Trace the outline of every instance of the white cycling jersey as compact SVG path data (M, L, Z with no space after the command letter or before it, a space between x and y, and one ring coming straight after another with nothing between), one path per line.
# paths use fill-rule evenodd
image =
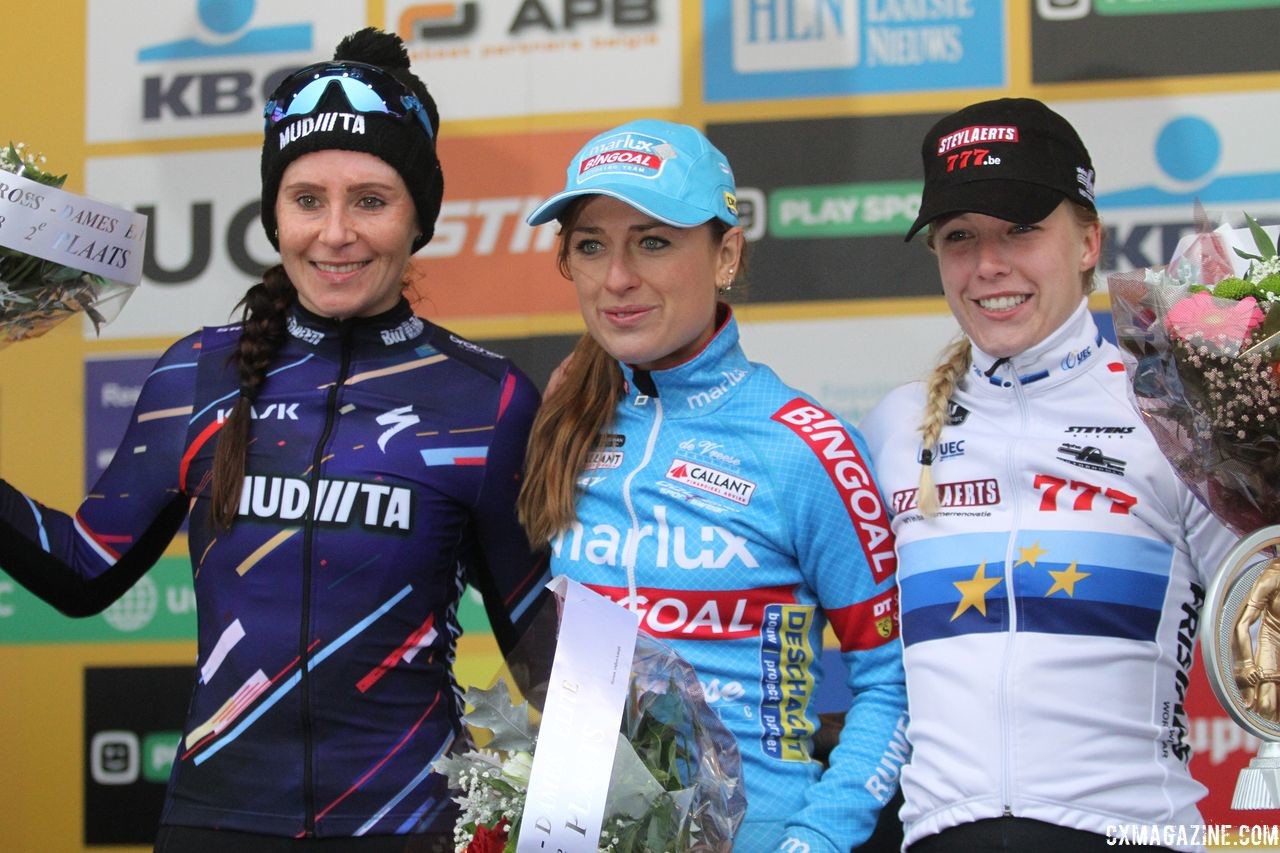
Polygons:
M1103 834L1117 824L1198 825L1197 803L1206 789L1189 774L1184 701L1207 580L1234 538L1183 485L1157 447L1132 403L1119 349L1102 338L1084 301L1067 322L1035 348L1004 362L973 348L973 365L951 399L947 423L931 453L941 511L928 519L916 508L924 388L920 382L893 390L862 423L881 485L890 501L899 559L900 608L913 756L902 774L906 844L969 821L1012 815Z

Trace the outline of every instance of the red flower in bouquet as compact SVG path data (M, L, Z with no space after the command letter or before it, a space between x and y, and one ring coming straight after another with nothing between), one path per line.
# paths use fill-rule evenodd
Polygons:
M1177 302L1167 313L1165 323L1170 335L1187 343L1204 343L1213 345L1220 351L1237 353L1253 331L1262 325L1265 315L1251 295L1237 301L1217 299L1207 291L1199 291Z
M504 818L495 827L477 826L474 835L465 849L465 853L501 853L508 840L508 821Z

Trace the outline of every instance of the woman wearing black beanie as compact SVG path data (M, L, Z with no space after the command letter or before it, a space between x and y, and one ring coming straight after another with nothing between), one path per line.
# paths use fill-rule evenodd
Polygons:
M162 356L141 392L120 451L74 516L40 505L0 480L0 568L69 616L97 614L122 594L161 556L185 518L198 608L196 679L161 818L157 851L452 851L457 808L432 764L461 736L461 699L453 674L460 596L468 583L481 593L498 643L510 650L538 609L547 569L531 552L513 509L538 391L512 363L414 315L401 291L411 255L430 240L441 204L443 178L436 150L439 115L398 37L368 28L343 39L332 61L311 65L286 79L268 100L262 158L262 221L282 260L245 294L242 324L206 328L177 342Z

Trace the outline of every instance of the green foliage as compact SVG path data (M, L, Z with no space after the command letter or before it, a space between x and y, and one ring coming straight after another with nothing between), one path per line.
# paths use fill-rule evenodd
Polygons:
M536 730L530 719L527 701L515 707L506 681L499 680L489 689L469 688L464 695L464 701L474 709L463 716L463 721L471 726L490 731L492 736L487 746L491 749L506 752L533 752Z

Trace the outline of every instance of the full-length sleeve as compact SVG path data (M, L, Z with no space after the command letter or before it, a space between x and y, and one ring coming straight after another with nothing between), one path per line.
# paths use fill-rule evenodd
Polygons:
M482 594L490 624L503 654L509 654L540 614L550 572L546 554L532 549L517 518L516 501L523 479L525 451L533 419L539 404L537 388L519 371L513 368L502 377L496 406L495 425L486 461L484 481L474 512L476 536L468 579Z
M199 339L198 333L175 343L159 360L143 386L125 434L110 464L73 515L40 504L8 483L0 480L0 566L28 590L69 616L88 616L100 612L126 592L163 554L187 514L186 498L179 489L179 473L194 394L195 365Z
M810 445L799 455L804 464L787 467L794 481L786 485L793 536L804 580L813 589L838 641L852 699L839 740L820 779L807 790L804 807L788 821L780 850L846 851L869 838L881 810L897 790L899 770L907 758L905 691L898 621L894 544L887 513L863 438L853 427L814 407L815 415L796 432Z

